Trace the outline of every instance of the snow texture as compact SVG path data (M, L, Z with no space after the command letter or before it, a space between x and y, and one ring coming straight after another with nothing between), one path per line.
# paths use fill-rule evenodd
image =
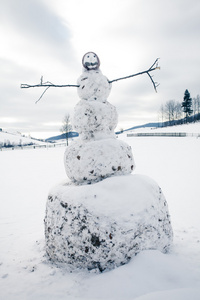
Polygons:
M84 69L83 72L79 78L78 77L77 84L79 85L78 90L78 94L79 96L82 100L93 101L105 102L107 99L110 93L111 87L111 85L108 80L107 77L104 76L100 70L100 69L96 70L92 70L88 71Z
M87 53L83 59L84 70L78 81L78 94L81 99L74 109L74 129L80 133L80 138L67 147L64 157L65 170L72 183L58 187L49 194L46 208L45 225L46 251L50 259L54 262L66 263L76 269L82 268L90 270L96 269L100 271L109 270L127 263L130 259L142 250L155 249L165 252L169 249L172 239L172 229L166 201L158 185L145 177L139 176L124 176L131 173L135 166L131 148L129 145L115 138L114 130L117 124L117 113L115 107L107 101L111 88L111 84L98 68L99 61L95 53ZM127 192L124 197L124 190Z
M74 113L73 124L75 131L79 132L81 139L88 140L95 140L110 137L115 138L114 130L117 126L118 118L116 108L107 101L103 102L95 101L88 101L80 100L75 107Z
M5 131L0 131L0 148L4 146L4 145L9 146L7 145L14 146L21 146L34 144L35 145L45 145L46 143L35 139L22 136L21 133L14 131L9 130L9 132Z
M46 250L49 257L53 262L62 262L72 266L72 269L82 268L90 270L95 269L101 271L113 269L128 262L133 257L142 250L152 249L156 249L166 253L168 251L172 241L172 229L166 201L160 188L153 180L148 177L140 175L129 175L109 178L96 184L77 186L70 184L60 185L50 192L48 199L46 211L45 224Z
M82 143L79 139L66 148L65 155L65 166L66 172L68 176L73 182L80 183L84 182L88 183L102 180L110 176L117 175L130 174L134 168L134 162L131 147L124 142L114 138L106 139Z
M64 157L64 163L66 172L68 176L73 182L82 184L83 182L87 183L96 182L111 176L116 175L130 174L134 168L134 161L131 149L131 147L124 142L117 140L114 133L114 129L116 128L118 119L116 108L107 101L107 97L109 96L111 85L106 77L101 72L98 67L96 70L88 70L84 68L82 74L78 80L78 93L81 99L75 107L73 121L74 129L78 132L80 136L78 140L67 147ZM89 53L89 58L85 55L85 59L92 63L97 59L93 57L95 53Z
M54 186L67 181L62 159L65 149L61 147L7 151L0 152L0 164L1 168L0 177L1 186L0 195L0 299L13 300L131 300L200 300L200 220L199 216L200 206L199 172L200 162L200 138L188 137L127 137L125 132L119 137L132 146L137 167L133 176L137 174L146 174L160 185L168 203L173 227L174 236L172 248L168 254L164 254L157 250L150 250L142 251L127 264L110 271L97 274L95 272L79 269L75 272L70 273L67 263L62 268L46 259L43 219L48 191ZM200 123L181 125L169 127L177 132L200 132ZM113 204L112 210L116 217L114 209L117 205ZM123 189L124 199L128 192ZM118 185L112 187L113 191L118 189ZM169 128L161 129L168 132ZM94 188L99 185L89 185ZM121 211L126 206L125 201Z

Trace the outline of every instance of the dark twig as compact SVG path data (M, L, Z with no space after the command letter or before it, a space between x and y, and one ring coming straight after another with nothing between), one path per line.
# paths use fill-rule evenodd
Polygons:
M156 64L156 68L160 69L160 67L158 67L158 62L159 58L158 57L149 69L152 69Z
M131 75L119 78L109 81L109 83L115 82L121 80L133 77L147 73L150 78L153 84L155 90L157 93L157 89L156 89L159 85L156 81L155 83L152 77L149 73L157 69L160 69L159 65L158 67L158 62L159 58L157 58L150 68L147 70Z
M41 101L40 100L48 89L51 87L49 85L44 91L39 98L39 99L34 103L37 104L37 102Z
M149 77L152 82L154 88L157 93L157 88L160 84L156 82L155 83L152 77L149 73L148 71L147 73Z
M159 85L156 81L155 83L152 77L149 73L157 69L160 69L159 65L158 67L158 62L159 58L157 58L150 68L147 70L131 75L119 78L109 81L109 83L112 83L121 80L126 79L140 75L144 74L146 73L149 77L152 82L153 85L156 92L157 92L157 88ZM44 91L39 98L35 103L39 102L40 100L46 92L50 87L79 87L79 85L69 85L71 84L63 85L55 85L48 81L43 83L43 76L41 76L40 83L40 84L33 85L25 84L21 84L21 88L28 88L41 87L45 87L45 89Z
M21 84L21 88L28 88L41 87L45 87L45 90L44 91L39 98L35 103L35 104L40 101L40 100L46 92L50 87L79 87L79 85L56 85L48 81L43 83L43 76L41 76L40 83L40 84L33 85L25 84Z
M66 85L60 85L48 84L44 83L44 84L28 85L30 84L21 84L21 88L26 88L41 87L79 87L79 85L68 85L70 84Z

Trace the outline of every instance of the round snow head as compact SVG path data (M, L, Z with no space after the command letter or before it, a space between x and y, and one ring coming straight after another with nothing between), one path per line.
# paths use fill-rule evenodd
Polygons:
M84 68L88 70L94 70L98 69L100 65L100 61L97 55L93 52L89 52L87 53L83 56L82 63Z

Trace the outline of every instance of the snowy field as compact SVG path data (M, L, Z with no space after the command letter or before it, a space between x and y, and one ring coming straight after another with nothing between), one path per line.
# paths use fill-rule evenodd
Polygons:
M45 143L34 139L22 136L20 133L13 131L12 133L11 131L9 132L0 131L0 146L5 144L14 146L23 145L31 144L44 145Z
M48 149L23 150L7 151L0 152L0 207L0 299L13 300L38 300L42 299L49 300L84 300L88 299L121 300L131 299L144 300L200 300L200 190L199 186L200 154L200 138L137 137L127 138L125 134L118 137L131 145L136 164L135 173L150 176L160 185L167 200L171 216L174 233L174 244L169 254L163 254L157 251L143 251L127 264L112 271L100 274L90 273L86 271L68 272L67 267L61 268L52 265L46 260L44 248L44 229L43 222L45 211L46 198L50 189L59 183L68 180L65 174L63 161L64 147Z

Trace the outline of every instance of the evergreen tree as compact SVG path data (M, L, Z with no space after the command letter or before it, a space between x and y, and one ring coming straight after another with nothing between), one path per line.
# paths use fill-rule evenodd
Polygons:
M190 94L188 90L186 89L185 91L183 100L182 105L183 110L185 114L185 119L187 123L188 119L188 118L192 113L193 112L191 106L192 108L192 97L191 99Z

